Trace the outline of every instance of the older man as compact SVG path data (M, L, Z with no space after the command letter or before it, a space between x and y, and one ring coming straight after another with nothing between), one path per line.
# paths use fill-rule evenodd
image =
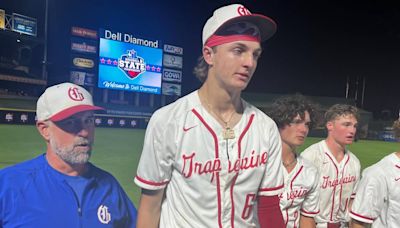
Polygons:
M136 209L114 177L110 174L96 167L88 162L91 154L94 137L94 119L93 112L102 108L94 106L90 93L81 87L70 83L63 83L46 89L37 102L37 129L46 142L47 148L46 153L28 161L0 170L0 227L122 227L135 227L136 219Z

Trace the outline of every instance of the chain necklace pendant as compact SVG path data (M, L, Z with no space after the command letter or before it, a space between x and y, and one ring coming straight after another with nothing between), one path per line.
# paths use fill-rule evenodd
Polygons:
M227 140L228 139L233 139L235 138L235 134L234 130L228 127L224 129L223 128L222 133L223 139Z

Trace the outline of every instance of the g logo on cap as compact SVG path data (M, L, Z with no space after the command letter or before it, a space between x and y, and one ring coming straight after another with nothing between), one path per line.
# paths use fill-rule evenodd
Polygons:
M240 6L239 8L238 6L237 12L238 10L238 14L242 16L251 15L251 12L246 8L242 6Z
M76 101L80 101L84 100L84 96L83 95L79 90L79 89L75 87L70 87L68 91L68 95L72 100Z

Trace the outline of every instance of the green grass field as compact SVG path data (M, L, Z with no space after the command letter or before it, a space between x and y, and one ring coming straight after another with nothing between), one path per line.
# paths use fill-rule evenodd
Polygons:
M140 193L140 189L133 182L144 139L144 130L104 128L97 128L93 155L91 162L113 174L119 181L136 206L138 205ZM37 156L45 152L45 143L34 126L10 125L0 125L0 169L5 167ZM376 162L386 155L392 152L397 151L400 146L396 143L389 142L360 140L350 146L350 150L355 153L360 160L363 168L364 168ZM319 138L309 138L299 151L308 146L320 140Z

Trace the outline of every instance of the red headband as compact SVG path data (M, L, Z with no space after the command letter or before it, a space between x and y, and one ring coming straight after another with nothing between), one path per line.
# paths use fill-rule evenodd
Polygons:
M221 36L213 34L207 41L206 40L205 46L209 47L213 47L219 45L227 43L241 40L244 41L252 41L259 42L261 41L259 36L245 35L235 35Z

